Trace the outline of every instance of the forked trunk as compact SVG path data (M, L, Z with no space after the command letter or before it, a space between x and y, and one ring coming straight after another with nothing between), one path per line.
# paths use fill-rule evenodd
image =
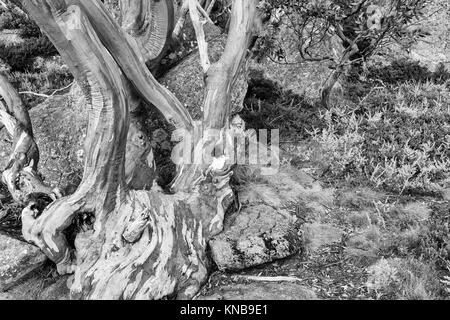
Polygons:
M256 16L256 0L235 0L230 38L222 59L208 71L204 121L194 125L189 114L175 96L157 82L145 66L145 59L136 41L121 29L99 1L85 0L21 0L22 6L54 43L82 87L87 98L89 121L86 145L87 152L83 179L76 192L51 204L44 212L38 212L31 203L22 213L24 237L39 246L56 264L60 273L75 273L71 291L73 297L92 299L159 299L165 297L192 298L207 279L209 266L206 248L209 238L222 231L224 212L233 200L233 193L228 183L231 175L230 169L223 160L224 153L215 153L210 160L195 169L196 175L185 175L186 169L179 173L184 186L190 183L190 188L181 188L176 194L166 194L156 187L149 191L128 189L125 176L125 158L130 121L130 110L139 98L154 105L175 125L179 136L188 136L198 127L209 140L208 129L227 129L230 110L230 92L245 56ZM67 238L67 229L76 222L79 228L75 239Z

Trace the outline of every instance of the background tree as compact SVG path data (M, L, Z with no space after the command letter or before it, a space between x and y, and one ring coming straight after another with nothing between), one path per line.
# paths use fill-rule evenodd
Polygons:
M362 66L366 60L390 43L403 41L405 37L411 40L420 35L420 30L414 28L414 24L424 13L427 2L426 0L361 0L357 1L335 0L266 0L265 9L272 13L272 24L274 33L282 23L296 34L298 51L303 61L322 62L331 62L332 72L322 86L321 100L324 107L329 105L331 91L341 76L348 71L351 66ZM273 33L267 32L265 39L262 43L263 51L275 56L279 61L283 62L283 49L282 44L273 43ZM326 39L332 37L338 37L344 49L338 56L332 52L325 52L321 47Z

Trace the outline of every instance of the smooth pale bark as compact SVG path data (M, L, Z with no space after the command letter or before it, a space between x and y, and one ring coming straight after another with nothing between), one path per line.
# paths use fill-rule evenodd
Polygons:
M109 53L102 45L80 7L76 6L67 7L62 1L39 1L31 2L25 1L24 8L37 22L46 21L41 26L48 34L77 78L87 98L89 120L86 145L87 152L82 182L74 194L55 202L35 220L31 212L23 214L23 225L24 237L36 244L56 263L61 273L72 272L72 262L71 251L63 231L70 226L76 214L86 212L98 212L99 216L96 222L101 229L102 214L112 212L116 205L126 198L126 186L124 177L125 145L129 123L128 103L124 90L128 85L127 80Z
M198 49L199 51L201 64L204 71L206 73L211 65L208 54L208 45L203 28L203 25L208 22L212 23L207 13L203 9L198 1L199 0L189 0L189 10L192 23L194 27L197 38ZM204 16L205 20L200 19L202 14Z
M21 0L22 6L48 35L77 79L86 96L89 118L86 146L86 161L82 182L74 194L54 202L41 213L30 204L22 213L24 237L39 246L57 266L60 273L75 273L71 291L73 297L89 299L157 299L165 297L192 298L207 279L209 268L207 249L208 239L222 231L225 211L234 199L229 180L232 173L220 154L210 163L203 166L195 180L190 179L190 191L166 195L156 186L150 191L132 191L127 186L125 157L130 121L130 111L138 98L154 104L175 126L186 134L197 128L227 129L230 104L229 94L244 58L256 15L256 0L235 0L234 21L224 56L215 67L221 75L210 74L207 81L209 93L204 105L209 111L205 116L204 125L194 125L190 116L173 94L159 84L148 71L138 45L124 32L98 1L86 0ZM67 238L66 231L76 220L81 227L73 243ZM129 96L130 86L136 91ZM212 121L214 114L219 118Z
M225 127L228 127L231 110L231 103L232 91L242 66L246 59L249 46L256 32L257 12L257 0L234 0L232 8L231 19L227 42L222 57L208 68L205 68L205 97L203 103L202 109L204 113L201 125L201 129L203 133L203 141L193 141L193 148L192 153L195 154L198 149L198 143L208 147L213 140L217 141L217 133ZM179 166L178 173L172 184L172 190L176 191L189 190L193 181L197 180L205 169L205 165L191 164ZM223 151L216 149L216 157L224 156ZM197 37L201 39L203 34L197 33ZM214 136L207 137L210 131ZM192 135L194 140L196 135Z
M173 0L118 0L118 10L116 19L124 30L131 36L138 46L145 62L152 72L166 53L170 46L172 33L174 25L174 13ZM145 125L145 120L135 116L133 111L138 108L144 108L148 106L142 102L140 97L133 89L127 94L135 96L135 106L130 106L131 127L127 144L125 170L127 185L133 189L137 190L148 189L152 186L155 174L155 164L153 158L153 152L150 145L150 139L144 132L141 127ZM109 8L110 12L117 8Z
M189 4L190 0L183 0L179 9L178 19L175 24L172 35L172 38L174 42L178 42L180 38L181 33L185 25L187 14L189 10ZM205 0L199 0L199 3L202 7L205 2Z
M191 0L183 0L182 4L179 11L179 16L174 28L172 37L175 42L179 40L180 35L185 23L187 14L189 9L189 1Z
M114 18L139 46L144 59L151 70L157 65L166 52L168 47L173 25L173 4L168 0L155 2L154 0L140 0L136 1L114 0L106 0L104 3L109 12ZM125 167L125 172L127 185L132 189L137 190L150 189L153 183L156 172L152 149L150 145L150 138L148 137L144 128L147 119L142 118L140 110L148 107L130 85L127 89L126 95L130 98L130 130L128 136ZM154 36L152 30L156 30Z

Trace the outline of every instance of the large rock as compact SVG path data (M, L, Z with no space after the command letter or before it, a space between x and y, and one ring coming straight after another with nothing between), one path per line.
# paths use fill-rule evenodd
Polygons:
M23 242L1 235L0 236L0 292L6 291L17 284L22 280L35 271L43 266L47 258L38 248Z
M212 256L219 269L224 270L239 270L288 257L299 252L302 247L302 239L300 230L301 224L297 213L299 206L304 207L306 203L319 207L319 203L330 204L333 200L333 192L324 190L321 186L310 177L288 167L280 169L276 176L260 176L254 181L250 181L241 186L238 191L242 207L241 211L225 220L224 232L210 240L210 245ZM245 180L246 176L240 178Z
M196 300L316 300L318 299L314 291L296 283L284 282L279 283L265 282L253 282L251 283L230 285L216 288L213 293L207 296L201 296Z
M212 239L210 243L213 259L221 270L225 269L234 270L241 269L266 263L278 259L285 258L298 252L301 247L301 241L298 233L299 229L296 218L285 211L281 210L277 210L265 204L259 204L244 209L235 219L231 226L226 228L225 232Z

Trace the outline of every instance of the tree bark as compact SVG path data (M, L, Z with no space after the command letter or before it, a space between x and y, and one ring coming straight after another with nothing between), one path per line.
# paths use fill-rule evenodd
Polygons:
M157 1L153 0L138 0L134 1L124 0L108 0L104 2L109 12L128 34L138 45L146 63L152 73L157 68L160 60L164 55L169 47L173 25L173 5L172 0ZM125 170L127 185L134 190L139 190L148 189L152 186L156 173L152 149L150 145L150 140L144 128L145 124L145 120L140 116L142 108L148 108L149 106L145 104L133 88L129 86L127 95L133 103L130 106L130 129L128 137L126 156Z
M203 152L211 153L211 143L218 140L217 136L223 128L228 127L231 110L231 93L233 89L240 70L247 56L249 46L255 34L256 28L257 9L256 6L258 1L254 0L249 0L245 1L234 1L233 3L228 37L224 52L220 60L210 66L204 62L205 96L202 107L203 115L203 120L201 124L202 140L196 140L197 134L192 134L193 144L192 153L194 158L196 157L202 159L206 158L211 155ZM205 165L195 163L180 166L178 173L172 184L172 190L177 191L187 191L191 189L192 181L195 181L201 177L201 173L205 170ZM225 156L222 150L215 148L215 157ZM197 38L202 37L202 34L197 32ZM202 154L198 155L198 150L201 150ZM202 38L199 42L203 42Z
M223 160L223 154L214 155L211 161L196 169L196 174L182 180L185 185L190 184L189 192L180 191L175 194L166 194L156 186L151 191L130 190L125 179L127 143L130 121L130 110L138 98L155 105L178 130L178 136L190 134L197 128L208 137L208 129L227 129L230 106L230 92L245 55L248 41L254 26L257 0L235 0L230 38L222 58L208 73L204 120L202 124L194 124L190 116L175 96L157 82L145 66L145 60L137 43L124 32L98 1L86 0L21 0L22 6L47 34L81 85L86 96L89 118L86 146L87 154L82 182L74 194L54 202L41 213L31 203L22 213L24 237L39 246L50 259L55 262L60 273L75 273L71 291L73 297L88 299L158 299L166 297L192 298L207 279L209 268L207 245L209 239L222 231L224 213L234 197L228 182L232 173ZM67 229L75 224L79 227L75 240L67 238ZM132 87L135 94L129 94Z
M121 14L120 21L122 28L134 38L138 43L144 59L151 70L156 67L170 45L174 26L174 15L173 0L120 0L120 10Z

